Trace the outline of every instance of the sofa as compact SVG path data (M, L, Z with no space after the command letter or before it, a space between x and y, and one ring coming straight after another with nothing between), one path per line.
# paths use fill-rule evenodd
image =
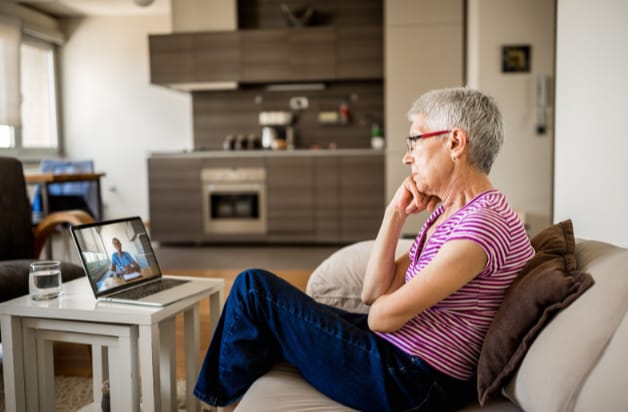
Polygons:
M482 407L477 401L465 407L463 411L538 411L542 412L565 411L628 411L628 314L628 249L597 241L577 239L572 241L570 256L559 253L555 255L554 264L571 266L569 274L582 278L577 285L569 279L567 297L561 295L562 302L545 302L533 322L535 327L526 326L527 343L515 342L519 357L493 386L493 390ZM349 411L353 410L331 400L306 383L295 368L286 363L275 367L252 385L235 409L239 412ZM314 300L350 310L366 312L369 308L360 301L360 289L367 259L373 241L364 241L341 248L320 264L310 277L306 291ZM540 265L544 272L534 281L535 295L554 287L541 283L558 274L556 267L548 267L546 254L538 249L535 257L544 260ZM522 301L520 309L527 313L537 311L530 304L528 297L514 296L509 288L501 310L507 318L517 311L516 303L506 308L506 299ZM493 338L493 353L510 344L500 340L499 330L493 330L498 317L487 334L479 364L486 363L485 349ZM412 240L400 239L396 255L404 253L410 247ZM506 319L504 330L509 333L512 326L513 319ZM565 285L563 272L559 281ZM478 382L482 373L478 365ZM528 330L536 328L531 336ZM516 340L526 340L518 336Z

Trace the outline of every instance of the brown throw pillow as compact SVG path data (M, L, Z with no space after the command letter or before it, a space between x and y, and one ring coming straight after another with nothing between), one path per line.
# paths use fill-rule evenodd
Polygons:
M490 396L501 389L516 370L537 335L553 316L572 302L594 283L590 274L577 271L574 252L575 244L571 219L546 228L530 241L536 252L534 256L525 266L507 291L504 300L487 333L480 355L477 372L478 401L483 406Z

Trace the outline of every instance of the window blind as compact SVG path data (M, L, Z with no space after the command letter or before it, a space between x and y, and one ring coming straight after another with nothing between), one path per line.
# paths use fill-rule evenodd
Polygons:
M21 31L20 19L0 15L0 125L6 125L17 127L21 126L20 105L20 53Z

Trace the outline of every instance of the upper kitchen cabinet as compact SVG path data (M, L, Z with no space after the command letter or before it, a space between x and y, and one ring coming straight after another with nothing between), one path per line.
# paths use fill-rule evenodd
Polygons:
M336 78L335 67L335 33L333 28L325 27L318 28L290 29L246 30L240 32L241 36L241 57L240 80L244 82L256 82L330 80Z
M240 80L238 74L240 67L240 33L236 31L223 31L219 32L202 32L180 33L165 35L149 35L151 83L176 87L179 85L218 82L231 82Z
M285 82L382 81L384 77L383 60L383 28L384 4L382 0L317 0L306 5L300 0L214 0L209 7L206 0L187 0L183 2L173 2L173 33L166 35L151 35L149 40L151 83L193 91L234 88L239 83L254 85ZM300 19L307 14L309 19ZM214 16L215 11L220 17Z
M383 30L381 26L348 26L336 28L336 78L349 80L358 79L383 79Z
M383 29L379 26L354 26L350 27L320 27L179 33L167 35L149 35L151 82L171 87L193 90L213 89L219 82L260 83L314 81L376 80L383 79Z

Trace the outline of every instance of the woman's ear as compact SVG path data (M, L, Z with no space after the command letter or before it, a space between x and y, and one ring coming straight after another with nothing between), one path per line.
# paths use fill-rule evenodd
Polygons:
M466 150L467 148L467 135L465 131L459 128L455 128L450 135L449 144L449 150L453 161L454 160L459 159Z

